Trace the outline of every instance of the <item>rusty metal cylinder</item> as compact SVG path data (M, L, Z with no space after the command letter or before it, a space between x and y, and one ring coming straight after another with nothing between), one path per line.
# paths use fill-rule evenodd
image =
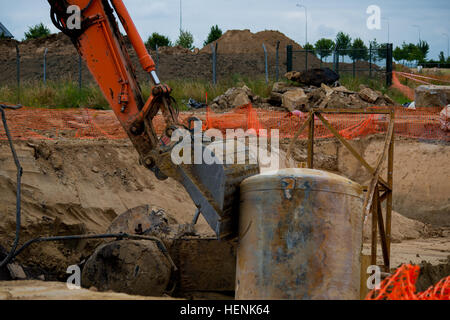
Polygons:
M237 253L236 298L241 300L290 299L301 300L360 299L360 265L362 241L362 223L363 189L359 184L338 175L322 171L306 169L284 169L275 172L262 174L244 180L241 185L241 200L239 230L239 244Z

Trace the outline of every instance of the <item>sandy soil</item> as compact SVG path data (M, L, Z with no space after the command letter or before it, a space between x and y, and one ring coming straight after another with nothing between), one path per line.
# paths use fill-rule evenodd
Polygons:
M449 263L448 259L450 256L450 233L447 233L441 237L422 239L405 240L399 243L393 243L391 246L391 267L396 268L403 264L411 264L418 265L425 261L433 265L437 265L445 263ZM378 249L378 260L379 266L383 264L381 248L379 244ZM370 244L365 244L364 247L363 254L370 255Z
M173 298L166 297L160 298L162 297L155 298L129 295L120 293L106 292L97 292L93 290L80 289L74 290L69 290L65 283L57 282L29 281L9 281L5 282L0 282L0 300L173 300Z
M40 236L50 236L89 233L103 233L117 216L128 209L141 205L149 204L165 208L173 223L190 223L196 209L182 186L172 180L160 182L149 172L138 164L138 156L128 141L62 139L56 141L19 141L15 143L24 170L22 204L23 210L21 242ZM449 214L449 174L447 166L442 165L449 159L450 146L445 144L427 143L412 140L398 139L395 145L395 179L394 208L399 214L394 216L392 255L392 267L404 263L419 263L426 261L434 265L445 263L445 259L450 255ZM99 242L77 242L35 244L18 258L18 262L30 268L35 276L44 275L46 280L65 280L67 267L88 258ZM15 180L16 172L6 141L0 141L0 211L2 215L0 222L0 245L8 250L13 240L15 225ZM316 143L317 167L339 173L362 183L367 183L369 176L336 141L329 140ZM375 136L350 142L368 158L369 163L374 163L384 138ZM304 142L300 142L294 153L297 161L306 161ZM205 236L214 235L201 217L196 231Z
M88 233L104 233L114 219L123 212L137 206L149 204L164 208L173 222L183 224L191 222L196 208L182 186L171 179L160 183L151 173L138 164L138 155L127 142L101 141L103 142L73 140L65 142L44 142L35 144L28 142L15 143L24 171L22 189L22 225L21 242L40 236L50 236ZM61 243L47 243L33 246L17 259L21 262L62 275L68 266L80 261L91 253L97 243L93 242ZM0 224L0 244L8 250L13 240L15 227L15 180L16 170L6 143L0 142L0 210L2 217ZM197 229L202 235L213 235L205 221L201 217Z

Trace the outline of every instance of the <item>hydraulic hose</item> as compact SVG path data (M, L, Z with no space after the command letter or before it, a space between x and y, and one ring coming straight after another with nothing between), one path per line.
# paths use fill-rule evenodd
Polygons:
M23 170L21 166L16 152L13 144L11 135L7 124L6 115L4 109L9 109L16 110L22 107L18 106L12 106L0 105L0 110L2 118L3 125L6 133L9 144L17 170L17 177L16 200L16 226L15 239L12 246L10 251L4 260L0 262L0 268L2 268L7 264L14 258L15 254L19 241L20 237L21 221L21 179L23 172Z

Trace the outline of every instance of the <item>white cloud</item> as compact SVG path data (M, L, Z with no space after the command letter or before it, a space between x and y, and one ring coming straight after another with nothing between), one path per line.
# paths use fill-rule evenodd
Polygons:
M428 41L431 47L430 56L436 58L440 51L446 50L447 42L442 32L450 33L450 0L431 0L427 1L415 0L342 0L338 1L332 0L313 1L308 0L183 0L183 27L194 34L196 46L201 46L212 25L218 24L224 31L230 29L249 29L253 32L268 29L278 30L297 41L304 43L304 10L296 7L297 2L306 5L308 9L308 41L313 42L322 37L332 37L340 30L350 34L353 38L360 37L366 41L376 38L380 41L387 41L386 21L383 21L383 29L379 31L369 31L366 27L366 10L369 5L375 4L381 7L383 17L390 17L390 38L396 46L404 42L418 42L417 30L410 25L419 24L422 30L422 38ZM179 0L124 0L144 40L153 32L165 33L174 41L179 35ZM22 0L16 1L0 0L0 21L20 40L29 26L42 22L56 31L49 20L49 6L46 0Z

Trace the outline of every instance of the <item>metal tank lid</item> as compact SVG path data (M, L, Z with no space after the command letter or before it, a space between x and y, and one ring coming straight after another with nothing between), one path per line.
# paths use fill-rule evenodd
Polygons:
M289 168L267 172L248 178L241 183L240 189L242 193L257 191L284 190L287 188L301 190L341 193L363 198L363 187L359 184L347 178L328 172L319 170L307 169Z

